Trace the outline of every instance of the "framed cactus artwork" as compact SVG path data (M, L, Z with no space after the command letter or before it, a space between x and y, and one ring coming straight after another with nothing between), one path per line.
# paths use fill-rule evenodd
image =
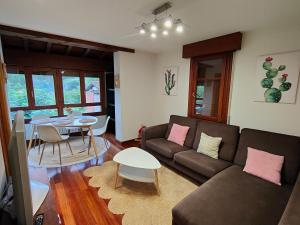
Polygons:
M292 104L296 103L296 99L300 69L300 51L294 51L285 53L271 54L259 56L257 66L257 79L255 84L256 88L256 101L262 102L275 103L281 103Z
M174 66L170 66L170 67L165 68L163 76L163 93L166 95L177 95L178 75L178 67Z

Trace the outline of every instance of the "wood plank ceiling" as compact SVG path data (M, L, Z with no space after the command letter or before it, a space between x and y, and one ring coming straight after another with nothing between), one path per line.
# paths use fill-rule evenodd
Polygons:
M21 37L17 36L1 35L1 39L4 51L7 50L22 50L28 52L32 52L52 54L62 55L87 58L103 60L104 61L112 60L113 52L109 52L103 51L87 48L79 47L65 44L51 43L53 42L35 40Z
M132 53L136 50L128 48L111 45L95 42L53 34L13 27L0 24L0 32L3 48L5 52L6 49L19 50L24 50L28 52L33 52L62 55L95 59L103 60L104 61L108 60L112 60L113 52L119 51L123 51Z

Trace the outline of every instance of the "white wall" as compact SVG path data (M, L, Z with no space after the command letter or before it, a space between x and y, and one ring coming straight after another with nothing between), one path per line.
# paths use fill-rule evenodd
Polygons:
M297 101L296 104L271 104L254 102L255 93L254 92L254 87L256 80L256 70L257 56L265 54L289 51L300 49L300 27L279 27L278 29L254 31L244 34L243 39L242 50L237 52L234 57L232 91L230 111L230 123L245 127L260 129L270 131L283 133L300 136L300 92L298 87Z
M190 64L190 59L182 59L182 49L172 51L160 54L157 59L155 73L153 77L155 80L155 90L154 88L156 110L155 111L155 120L156 124L160 123L164 123L168 121L171 114L187 116L188 102L189 78ZM167 66L176 66L179 68L178 75L178 81L177 96L169 96L165 95L163 91L164 85L164 71Z
M120 80L120 87L115 90L115 107L116 112L115 116L116 122L116 138L121 141L124 141L136 138L138 129L142 123L147 126L154 124L155 120L154 114L157 109L154 106L154 94L153 89L155 83L154 78L155 71L154 71L156 60L156 54L140 52L133 53L118 52L114 54L114 66L115 74L119 74Z

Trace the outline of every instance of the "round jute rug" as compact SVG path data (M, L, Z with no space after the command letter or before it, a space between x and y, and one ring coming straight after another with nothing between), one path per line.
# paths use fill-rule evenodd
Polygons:
M90 150L90 154L88 154L88 137L85 137L85 143L83 143L82 137L71 137L69 141L73 152L73 155L72 155L68 146L63 141L60 145L61 148L62 166L66 166L84 162L88 161L96 157L92 146ZM30 166L51 168L56 167L60 167L59 152L57 144L55 145L54 154L53 153L53 148L52 144L47 144L45 148L43 157L40 166L39 162L43 146L41 145L40 153L37 147L31 148L28 156L29 164ZM95 141L97 148L97 155L99 156L106 152L106 147L103 138L99 137L95 137ZM108 141L108 148L110 144Z
M116 165L113 161L109 161L100 166L90 167L84 171L84 175L90 177L89 185L96 188L99 188L98 193L99 197L105 199L110 199L108 207L111 212L117 214L124 214L122 221L123 225L172 225L172 219L171 210L178 202L197 188L198 186L165 167L161 167L158 172L160 189L160 195L157 194L155 186L152 184L140 183L127 180L121 180L117 189L114 189L114 181L116 169Z

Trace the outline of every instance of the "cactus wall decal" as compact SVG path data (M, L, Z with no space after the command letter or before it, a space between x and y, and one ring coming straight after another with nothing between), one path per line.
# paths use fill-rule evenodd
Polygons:
M269 57L265 58L265 60L262 65L262 66L266 73L265 72L266 77L262 79L260 83L263 88L266 88L266 91L264 93L264 98L266 102L279 103L282 97L282 92L284 92L289 91L292 86L292 82L287 82L288 74L283 72L286 70L287 66L285 65L281 65L277 68L272 65L273 58L269 56ZM274 79L277 78L280 84L279 87L274 87Z
M164 89L166 94L169 95L171 95L171 90L175 87L176 83L176 76L175 72L172 72L172 69L166 69L164 76L165 76L165 85Z

